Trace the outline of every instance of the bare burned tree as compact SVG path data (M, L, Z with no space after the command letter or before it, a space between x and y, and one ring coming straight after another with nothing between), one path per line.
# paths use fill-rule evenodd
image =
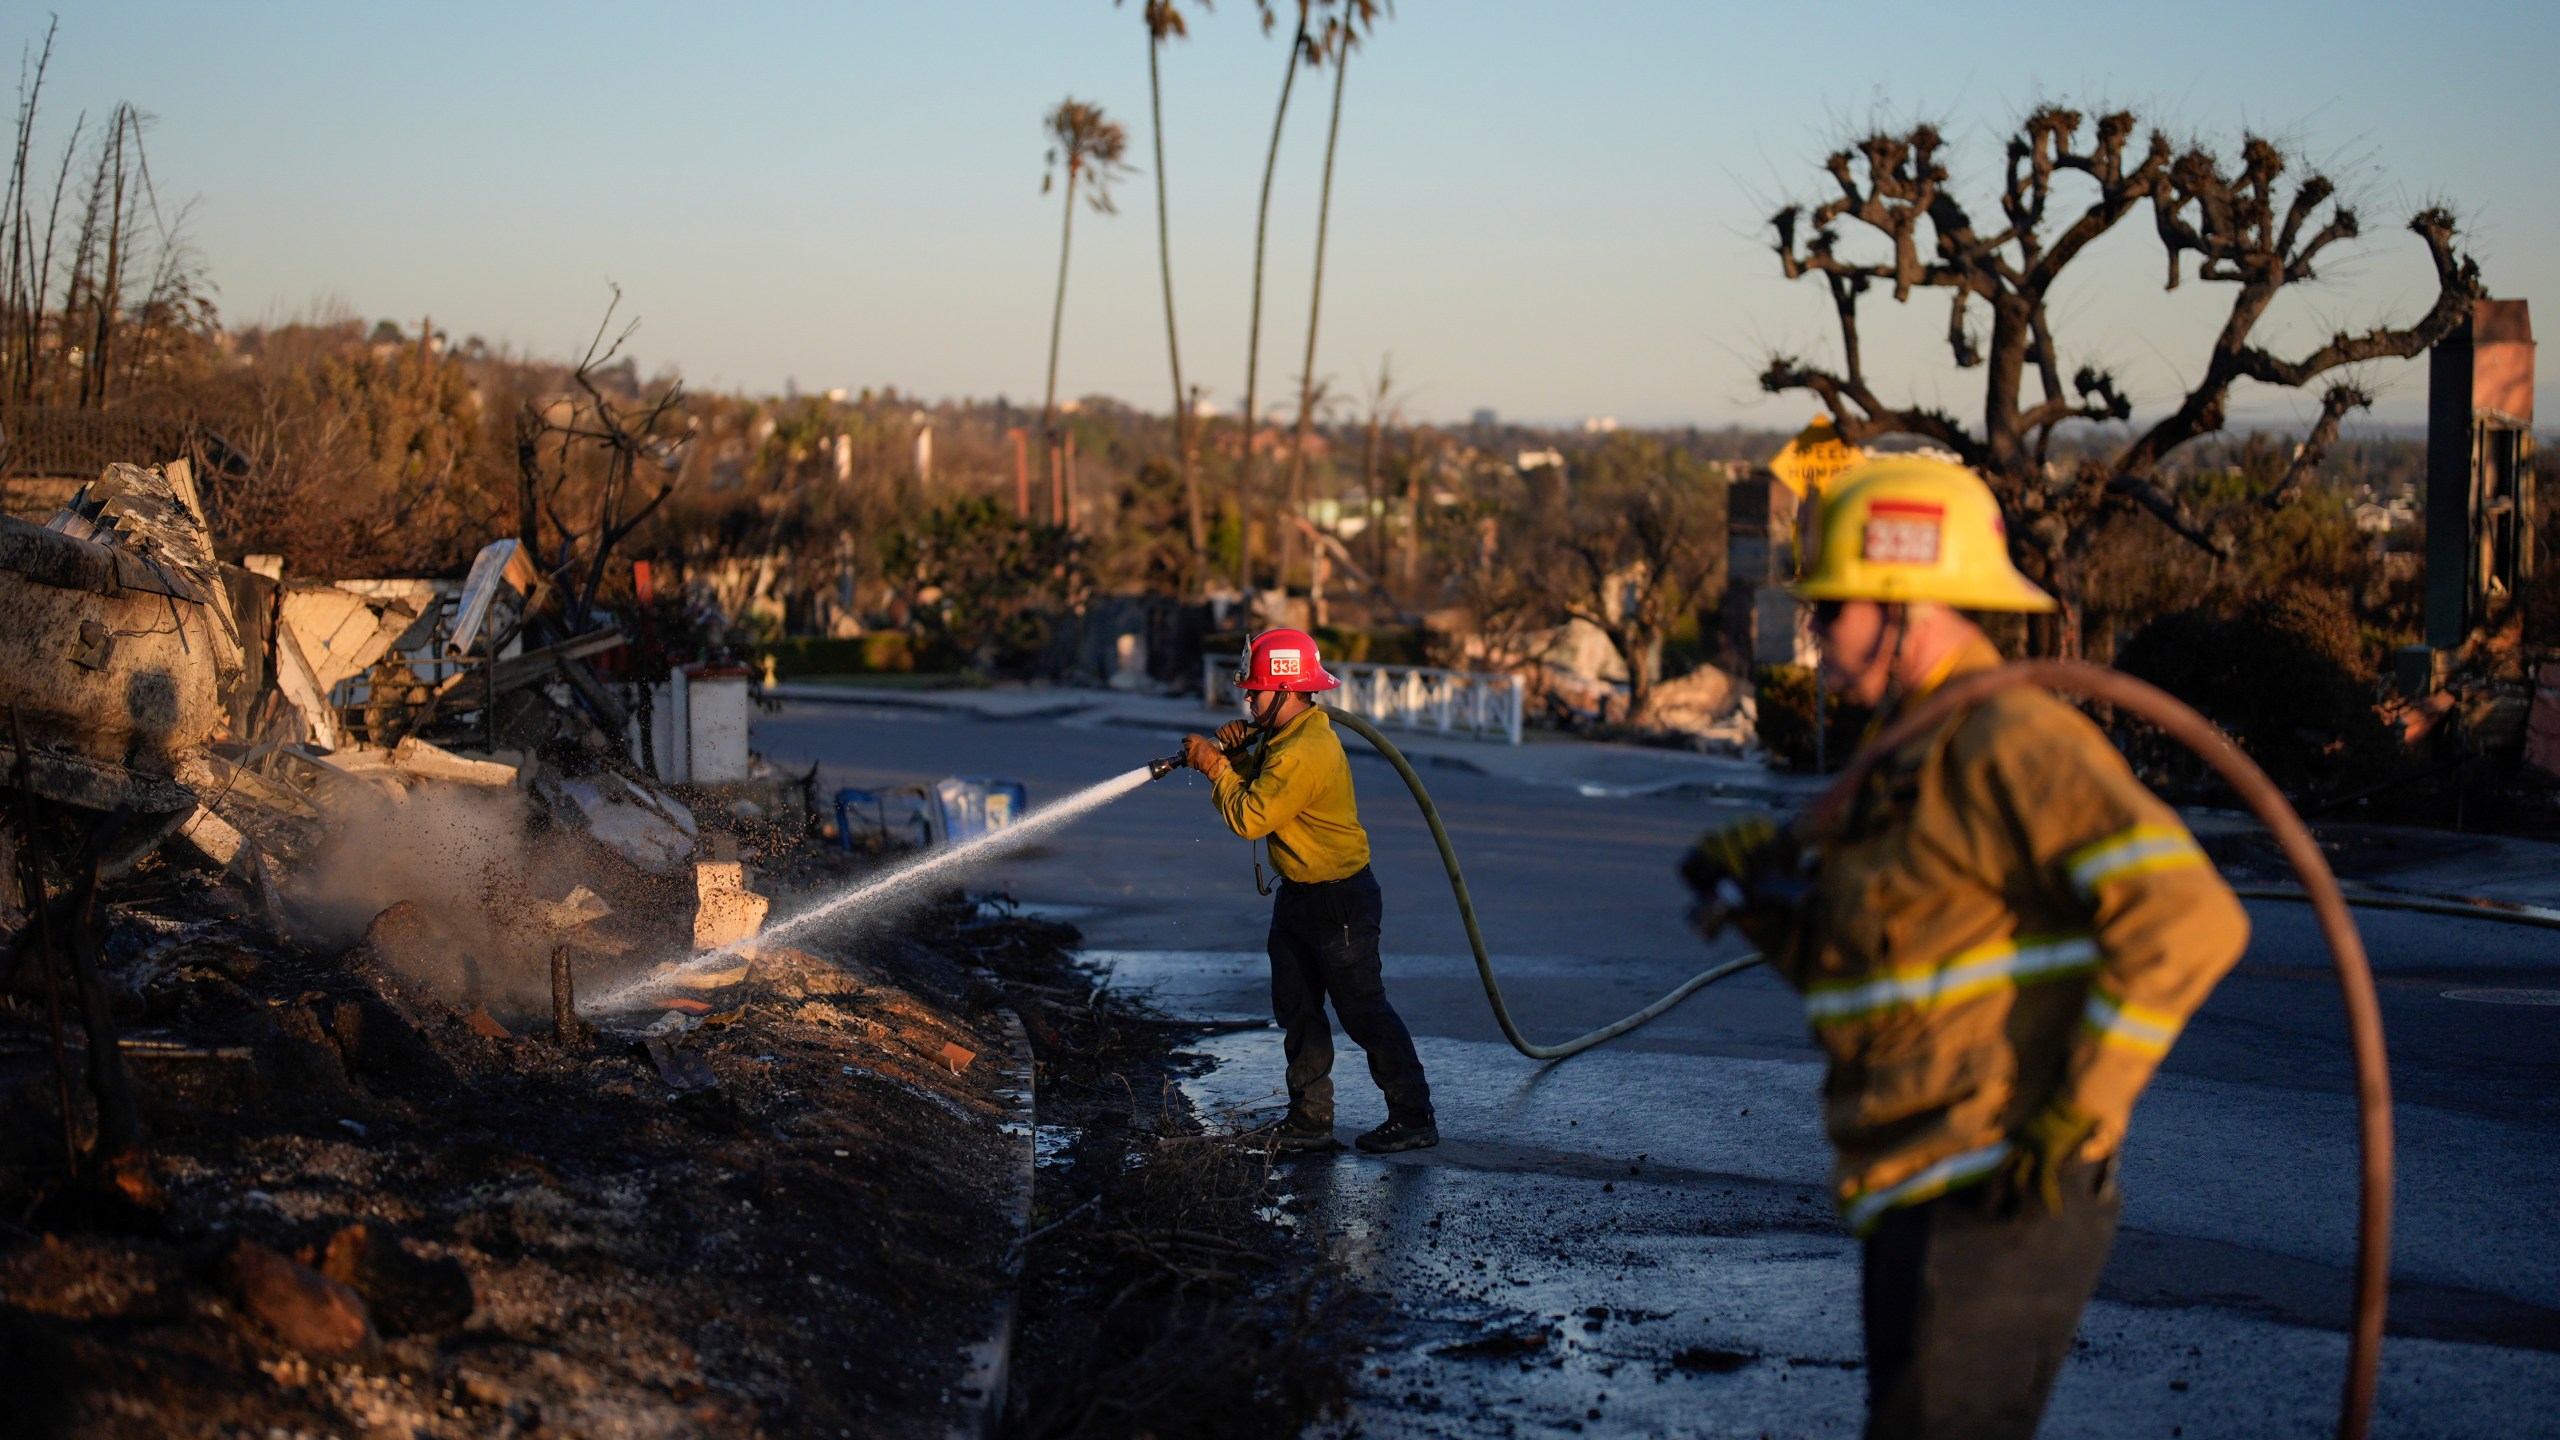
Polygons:
M5 177L0 179L0 395L13 403L104 408L127 390L165 370L171 358L214 331L213 295L186 232L188 207L162 208L143 140L152 118L128 102L115 105L101 130L84 113L74 121L57 163L40 167L33 151L58 20L24 61ZM90 157L85 184L74 176L81 154Z
M1721 572L1723 556L1712 540L1722 520L1698 476L1666 466L1658 452L1649 455L1630 443L1619 454L1596 457L1591 478L1533 553L1537 581L1562 615L1590 624L1605 637L1628 671L1628 718L1641 722L1649 717L1654 689L1661 679L1663 640Z
M572 634L586 629L613 550L666 502L681 483L680 455L693 427L681 408L682 384L672 383L654 397L626 398L608 393L599 379L637 327L636 319L613 333L610 324L622 296L617 285L604 319L572 376L575 392L547 403L528 401L516 417L519 538L537 571L551 583Z
M2422 210L2407 225L2426 245L2439 282L2435 304L2413 324L2337 333L2309 354L2287 360L2252 342L2252 333L2285 288L2315 280L2324 254L2359 235L2359 221L2327 177L2314 173L2283 189L2291 158L2274 141L2248 136L2233 165L2198 143L2180 149L2157 129L2135 147L2136 116L2116 111L2089 125L2082 113L2050 105L2030 113L2008 144L1996 224L1986 231L1951 190L1939 130L1924 124L1904 134L1874 133L1824 162L1837 195L1816 206L1789 205L1774 216L1775 250L1787 279L1820 276L1834 304L1841 335L1841 369L1830 370L1791 355L1773 355L1760 379L1764 391L1808 390L1823 398L1848 442L1907 435L1950 450L1989 481L2010 516L2019 561L2066 601L2066 619L2038 648L2076 652L2078 578L2084 549L2105 511L2133 505L2217 557L2232 552L2231 513L2197 516L2162 475L2162 460L2180 445L2224 426L2232 385L2241 380L2298 388L2359 362L2417 356L2452 332L2480 290L2476 265L2456 249L2454 217L2440 207ZM2177 405L2109 456L2048 473L2054 435L2067 424L2130 421L2134 409L2110 370L2082 364L2067 384L2047 305L2064 271L2121 222L2147 207L2167 257L2167 288L2176 289L2191 254L2198 278L2234 285L2231 307L2198 379ZM1948 346L1957 367L1985 370L1984 412L1978 429L1941 410L1885 402L1866 373L1859 329L1859 302L1881 284L1899 304L1925 288L1949 293ZM2334 382L2323 396L2322 415L2283 482L2261 500L2279 506L2298 494L2345 415L2372 402L2359 385ZM1990 315L1987 347L1973 321L1976 305ZM1844 228L1868 242L1851 255Z

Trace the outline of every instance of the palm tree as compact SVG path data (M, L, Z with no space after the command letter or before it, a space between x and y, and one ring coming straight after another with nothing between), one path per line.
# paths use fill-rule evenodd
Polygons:
M1391 354L1383 356L1374 391L1369 399L1366 442L1363 464L1363 487L1365 526L1372 536L1370 565L1375 584L1383 588L1388 566L1387 533L1387 508L1379 492L1383 434L1389 425L1402 423L1402 408L1394 404Z
M1237 494L1240 534L1238 576L1239 588L1251 592L1250 527L1252 483L1256 468L1253 444L1257 421L1259 337L1268 211L1281 134L1297 70L1303 58L1308 64L1321 63L1321 55L1315 51L1310 26L1312 0L1296 0L1296 22L1261 187L1257 221L1242 437L1243 443L1237 478ZM1276 26L1275 0L1256 0L1265 34Z
M1372 32L1386 0L1339 0L1343 13L1324 18L1310 63L1320 64L1329 57L1336 71L1322 180L1306 348L1302 371L1300 404L1292 443L1288 497L1293 513L1302 512L1305 504L1305 455L1318 389L1314 368L1331 189L1348 58L1367 32ZM1286 586L1294 531L1284 531L1280 582Z
M1152 137L1158 206L1160 263L1173 394L1177 467L1183 484L1195 584L1206 552L1207 537L1191 435L1190 407L1182 375L1175 317L1159 75L1159 53L1166 40L1187 38L1187 25L1176 0L1143 0L1143 15L1149 34L1149 67ZM1196 0L1204 11L1210 8L1210 0Z
M1106 118L1100 107L1068 98L1047 116L1045 124L1051 141L1042 188L1046 194L1063 166L1065 201L1060 271L1054 308L1042 422L1043 444L1054 445L1057 368L1075 205L1080 185L1089 204L1099 213L1117 213L1108 190L1128 170L1122 159L1126 145L1125 127ZM1053 459L1050 477L1054 505L1060 479Z

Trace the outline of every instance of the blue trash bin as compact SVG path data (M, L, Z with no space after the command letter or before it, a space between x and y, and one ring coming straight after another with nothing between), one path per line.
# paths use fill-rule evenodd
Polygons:
M835 791L834 808L840 845L849 850L866 848L857 842L857 836L876 837L880 847L900 846L926 848L937 840L938 806L930 794L921 786L900 786L875 789L848 787Z
M957 846L1011 826L1027 811L1027 788L1023 782L1003 779L952 777L937 782L933 790L945 843Z

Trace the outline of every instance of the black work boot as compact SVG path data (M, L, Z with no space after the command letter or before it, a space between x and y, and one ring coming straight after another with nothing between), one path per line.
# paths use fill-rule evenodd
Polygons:
M1440 1143L1435 1121L1427 1119L1417 1123L1391 1118L1377 1128L1358 1137L1356 1143L1362 1151L1375 1154L1391 1153L1432 1147Z
M1293 1113L1276 1126L1258 1133L1265 1148L1273 1152L1315 1152L1339 1148L1330 1125L1317 1122Z

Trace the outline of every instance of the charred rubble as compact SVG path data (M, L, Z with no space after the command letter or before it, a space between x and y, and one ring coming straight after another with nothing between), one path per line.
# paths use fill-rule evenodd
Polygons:
M415 580L316 585L217 561L185 464L112 467L43 525L0 516L0 841L8 875L0 923L0 1314L12 1407L36 1434L507 1433L941 1433L1001 1280L982 1260L1006 1231L997 1066L952 1062L1005 1050L986 989L948 956L901 941L837 955L779 948L650 984L706 922L751 937L766 896L840 880L857 859L810 843L806 785L734 765L719 784L666 785L618 739L621 684L588 666L622 645L606 626L545 644L534 616L540 583L501 541L459 587ZM576 995L639 982L626 1013L582 1017Z

